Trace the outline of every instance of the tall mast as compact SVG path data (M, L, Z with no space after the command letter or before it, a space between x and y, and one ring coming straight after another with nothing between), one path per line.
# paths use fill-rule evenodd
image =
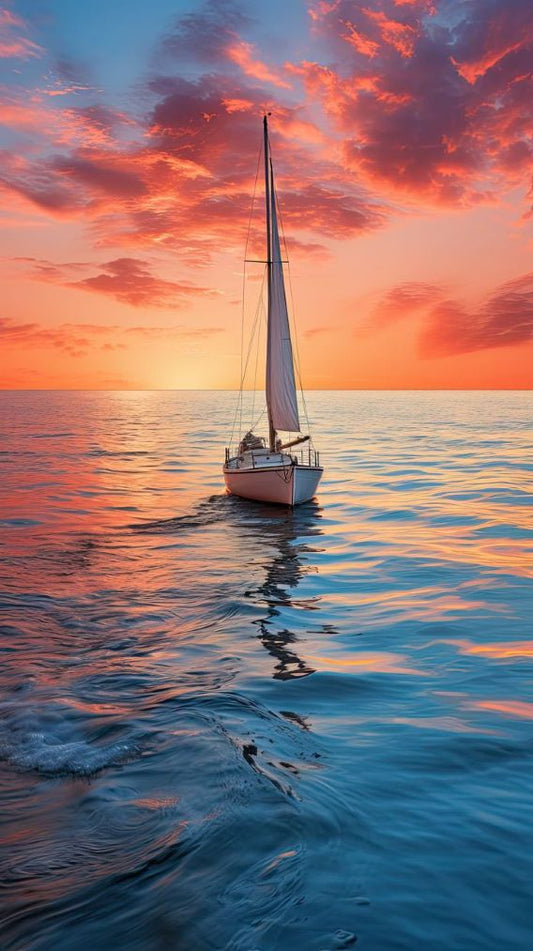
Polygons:
M270 161L268 135L268 129L267 114L263 118L264 134L265 183L266 215L267 255L267 296L268 304L267 311L268 317L270 314L271 291L272 277L272 246L271 223L271 206ZM275 452L276 435L276 431L273 424L270 407L267 399L267 407L269 427L269 447L271 452Z

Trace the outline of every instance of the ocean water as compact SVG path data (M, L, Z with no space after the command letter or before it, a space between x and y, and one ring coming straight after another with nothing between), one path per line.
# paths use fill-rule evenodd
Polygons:
M0 552L0 778L2 950L59 951L109 949L116 951L326 951L354 947L375 951L526 951L532 941L532 648L530 396L526 393L309 393L308 405L326 473L316 500L291 512L224 496L220 463L234 411L235 395L217 392L2 393Z

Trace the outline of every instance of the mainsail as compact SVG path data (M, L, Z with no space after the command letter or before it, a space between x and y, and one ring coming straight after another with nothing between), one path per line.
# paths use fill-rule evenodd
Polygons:
M269 176L267 171L267 228L270 222L269 250L271 257L269 265L268 324L266 370L266 396L271 430L296 432L300 431L292 349L278 227L272 167Z

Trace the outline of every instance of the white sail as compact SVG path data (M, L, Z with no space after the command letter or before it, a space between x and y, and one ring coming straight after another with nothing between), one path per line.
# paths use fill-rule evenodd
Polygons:
M271 215L272 257L268 311L268 323L266 377L266 395L271 423L275 430L300 432L294 371L293 356L287 307L277 219L275 196L273 186L271 192Z

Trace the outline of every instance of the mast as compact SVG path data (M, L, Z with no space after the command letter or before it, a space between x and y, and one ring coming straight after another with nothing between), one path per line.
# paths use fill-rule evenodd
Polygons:
M266 217L267 257L267 313L270 314L270 308L272 284L272 246L271 223L271 196L269 142L268 141L268 124L266 113L263 118L264 134L265 183ZM269 427L269 447L271 452L275 452L276 434L272 419L271 409L267 397L267 408Z

